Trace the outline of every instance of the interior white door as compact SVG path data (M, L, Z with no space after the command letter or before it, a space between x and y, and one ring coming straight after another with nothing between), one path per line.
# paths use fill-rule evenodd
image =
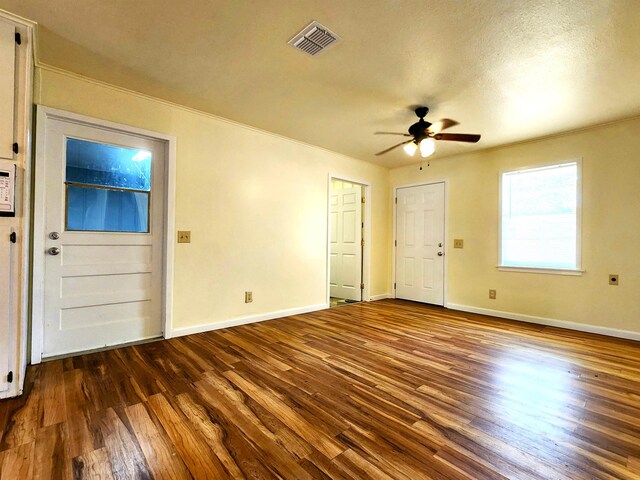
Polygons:
M362 227L362 187L331 190L330 198L330 296L358 301L361 300L362 291L360 287L362 275Z
M396 226L396 297L421 302L439 305L444 305L444 199L445 191L444 182L397 189Z
M45 188L45 251L34 254L45 255L44 301L43 358L161 336L162 332L161 307L162 303L164 143L144 137L75 123L63 119L47 118L44 160L44 184L35 188Z

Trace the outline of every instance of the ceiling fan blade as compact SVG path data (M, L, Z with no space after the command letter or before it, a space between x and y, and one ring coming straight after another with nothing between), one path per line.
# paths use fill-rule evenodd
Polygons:
M459 124L457 121L450 119L445 118L433 123L427 130L427 132L433 135L437 134L446 129Z
M396 135L409 136L413 136L407 133L391 132L381 131L383 132L374 132L375 135Z
M377 156L384 154L398 147L411 142L414 140L412 139L405 141L386 149L375 154Z
M444 133L439 133L433 136L436 140L455 141L464 142L475 143L479 141L482 135L474 134L468 134L448 133L450 134Z

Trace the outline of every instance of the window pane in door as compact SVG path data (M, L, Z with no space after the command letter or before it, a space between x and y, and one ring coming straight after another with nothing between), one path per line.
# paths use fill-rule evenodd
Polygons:
M87 231L132 232L142 233L149 232L149 193L137 191L126 191L103 188L85 187L73 185L67 185L67 211L66 230Z
M66 182L79 184L94 185L145 191L151 191L151 173L152 155L151 151L123 147L70 138L66 139Z

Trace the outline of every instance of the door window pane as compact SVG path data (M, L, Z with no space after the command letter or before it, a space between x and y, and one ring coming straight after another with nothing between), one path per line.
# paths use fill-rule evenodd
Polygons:
M69 137L66 142L66 183L73 183L131 189L150 192L151 186L151 169L152 155L150 151L122 147L75 139Z
M87 231L132 232L149 232L149 223L149 193L145 192L117 190L67 185L67 217L66 230Z
M69 137L66 141L66 230L85 231L131 232L149 232L149 215L152 155L150 151L123 147L76 139Z

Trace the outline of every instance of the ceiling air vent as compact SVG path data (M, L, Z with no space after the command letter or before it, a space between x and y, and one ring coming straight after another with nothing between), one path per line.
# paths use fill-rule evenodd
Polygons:
M310 55L314 56L340 41L339 37L317 22L313 21L298 34L288 42L288 43Z

